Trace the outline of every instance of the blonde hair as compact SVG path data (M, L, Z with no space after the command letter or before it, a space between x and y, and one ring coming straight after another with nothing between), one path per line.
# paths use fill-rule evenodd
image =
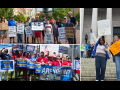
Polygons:
M113 41L114 43L114 39L117 37L119 41L119 39L118 36L115 36L113 37Z

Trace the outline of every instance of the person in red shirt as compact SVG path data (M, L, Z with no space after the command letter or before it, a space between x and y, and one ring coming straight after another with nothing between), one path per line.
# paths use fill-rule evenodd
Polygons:
M51 56L49 56L48 59L47 63L49 66L53 66L53 61Z
M57 61L57 57L53 57L53 66L59 66L59 62Z
M71 66L71 58L69 58L63 62L62 65L63 66Z
M14 63L15 71L15 78L17 81L17 75L19 68L20 67L16 67L17 63L17 58L20 58L21 55L17 49L14 53L13 49L12 47L12 57L13 55L12 60L14 60L15 64ZM11 78L10 78L12 81L13 72L11 72Z
M19 66L19 77L20 75L20 74L22 70L21 66L20 68ZM21 58L22 54L22 51L21 50L19 52Z
M62 66L63 60L62 62L62 58L60 58L59 61L59 66Z

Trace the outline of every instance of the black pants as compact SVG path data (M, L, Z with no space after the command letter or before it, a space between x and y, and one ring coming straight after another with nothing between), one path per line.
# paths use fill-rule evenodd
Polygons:
M106 67L106 61L107 61L105 57L96 56L95 59L96 73L96 80L100 80L98 81L103 80L104 80ZM100 74L100 70L101 68L101 72Z
M74 29L74 43L72 44L76 44L76 29Z
M54 35L54 45L57 40L57 44L58 42L58 37L55 37Z
M29 39L26 35L25 31L24 29L24 34L25 44L26 42L26 36L27 38L27 43L29 43Z
M92 57L91 56L91 50L88 50L88 58Z
M72 38L68 38L68 43L70 44L74 44L74 39Z
M35 38L32 37L32 43L35 44Z

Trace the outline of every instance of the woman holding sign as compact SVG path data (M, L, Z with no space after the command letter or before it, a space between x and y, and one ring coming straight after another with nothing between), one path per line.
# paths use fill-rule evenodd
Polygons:
M104 81L105 72L106 68L106 65L107 59L110 59L107 51L107 45L105 45L105 40L103 36L99 38L99 40L95 38L95 36L92 31L92 29L90 29L90 34L94 42L95 44L96 42L95 47L92 53L94 55L92 56L96 58L95 59L96 73L96 81ZM101 73L100 71L101 68Z
M18 42L22 43L23 34L21 34L17 33L17 43L20 43ZM22 20L20 18L18 22L16 25L16 27L18 23L22 23ZM18 28L18 27L17 26L17 28Z
M4 30L0 30L0 43L4 43L4 38L8 37L7 36L6 30L8 29ZM5 27L5 19L4 17L1 17L1 22L0 23L2 23L3 25L0 27ZM3 24L3 23L4 23L4 24Z
M120 81L120 52L115 55L114 56L111 50L110 52L112 53L110 54L112 59L113 59L113 63L114 61L116 65L116 71L117 81ZM113 41L111 45L118 41L119 41L119 40L118 36L114 36L113 39Z

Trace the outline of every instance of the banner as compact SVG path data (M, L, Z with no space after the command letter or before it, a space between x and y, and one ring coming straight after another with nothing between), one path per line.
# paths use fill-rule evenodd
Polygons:
M26 52L26 45L23 45L23 52Z
M68 54L68 47L63 46L59 46L59 53Z
M74 60L74 69L79 69L80 71L80 60L78 61L79 60Z
M116 42L109 47L109 49L112 53L114 55L118 54L120 51L119 47L120 49L120 40Z
M58 28L59 35L60 41L67 41L66 35L65 32L65 27L60 27L62 28Z
M98 27L98 35L101 36L107 35L111 35L111 30L110 21L108 20L99 20L101 21L97 21Z
M35 69L35 65L36 61L28 60L27 61L27 69Z
M30 26L26 26L28 27L25 27L25 32L27 37L34 35L33 34L33 33Z
M34 52L35 48L35 46L30 45L26 45L26 52Z
M0 23L0 30L8 30L8 26L7 23Z
M53 43L53 39L52 34L47 34L49 33L45 34L45 38L46 44L48 44Z
M43 24L43 22L32 22L32 30L37 31L42 31L44 27Z
M56 66L42 65L40 67L40 64L36 64L35 69L35 73L40 73L40 75L45 75L43 76L49 79L47 80L56 81L71 81L72 69L71 67L64 67Z
M17 66L15 67L27 67L27 59L17 59Z
M21 23L17 23L17 33L20 34L24 34L24 24Z
M9 26L8 29L8 33L9 37L16 37L16 26Z
M74 32L73 27L65 27L66 35L67 38L74 38Z
M0 72L5 72L8 68L8 71L14 71L14 60L0 60Z

